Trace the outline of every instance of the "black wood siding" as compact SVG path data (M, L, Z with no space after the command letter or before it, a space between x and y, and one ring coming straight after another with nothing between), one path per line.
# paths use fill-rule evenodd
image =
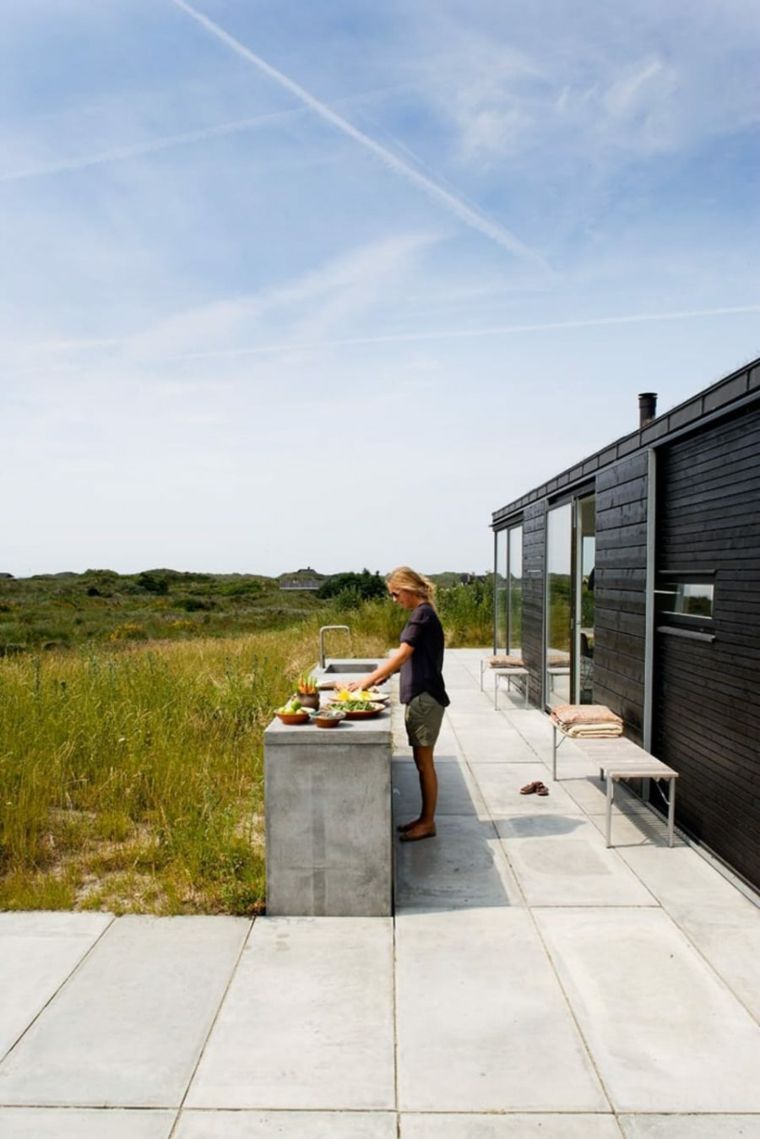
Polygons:
M648 458L645 450L600 471L596 479L597 513L594 628L595 632L593 702L607 705L622 717L626 725L626 735L641 743L644 697L647 496L648 492Z
M756 886L760 885L760 762L757 745L760 704L760 410L753 410L665 448L658 457L657 561L659 570L715 571L714 639L712 643L657 632L655 652L653 752L680 772L677 797L679 821Z

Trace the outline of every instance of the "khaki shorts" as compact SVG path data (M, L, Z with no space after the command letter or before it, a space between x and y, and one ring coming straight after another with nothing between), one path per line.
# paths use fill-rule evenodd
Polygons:
M430 693L423 692L412 699L405 709L405 725L410 746L434 747L439 734L445 709Z

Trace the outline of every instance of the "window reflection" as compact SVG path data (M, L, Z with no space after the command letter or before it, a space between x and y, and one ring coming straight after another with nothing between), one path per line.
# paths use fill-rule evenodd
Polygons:
M570 663L572 596L572 505L568 503L549 510L547 517L547 542L546 546L547 568L546 627L546 699L549 706L570 702Z
M709 627L712 623L714 616L714 585L713 581L698 580L700 575L695 573L694 578L667 573L662 575L656 593L657 607L660 618L669 623L681 623L686 626L698 626L702 623Z
M516 526L509 531L508 588L508 640L507 649L509 653L520 654L522 644L522 597L523 555L522 526Z
M507 577L508 531L504 530L497 533L496 540L496 560L494 590L495 650L499 652L507 651L508 637L508 600Z

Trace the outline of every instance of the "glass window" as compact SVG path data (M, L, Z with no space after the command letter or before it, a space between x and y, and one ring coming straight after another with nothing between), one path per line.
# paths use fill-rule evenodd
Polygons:
M547 516L547 541L546 548L547 570L546 623L546 701L549 706L570 702L570 684L572 589L572 504L568 503L550 510Z
M714 581L703 580L691 579L684 574L678 577L667 575L659 582L656 592L658 612L662 620L680 619L681 623L698 624L713 621L714 593Z
M496 560L494 582L494 649L498 652L506 652L508 643L508 594L507 585L508 563L508 530L503 530L496 533Z
M522 645L522 597L523 555L522 526L516 526L509 530L508 569L508 636L507 651L511 653L520 654Z
M712 618L714 585L705 583L690 583L680 582L675 584L675 592L673 608L673 612L686 615Z

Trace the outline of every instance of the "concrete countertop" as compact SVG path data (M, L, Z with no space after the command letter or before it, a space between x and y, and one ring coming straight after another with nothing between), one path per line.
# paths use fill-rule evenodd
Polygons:
M385 711L373 718L362 720L344 720L334 729L317 728L314 724L285 725L275 716L265 730L267 742L276 745L287 745L306 742L311 747L334 743L357 745L377 743L382 733L391 731L391 712L389 704ZM358 660L351 658L329 658L327 664L331 669L316 667L312 670L319 682L328 679L340 685L355 680L363 674L354 670L343 672L335 671L340 665L355 666ZM390 692L389 681L376 687L383 692ZM367 661L371 668L376 667L377 661ZM323 697L328 690L319 689Z
M310 747L320 747L332 743L349 744L358 746L377 743L384 733L391 734L391 711L387 709L372 719L354 721L344 720L335 728L323 729L309 723L298 725L287 725L276 719L264 730L267 744L276 746L281 745L306 744Z

